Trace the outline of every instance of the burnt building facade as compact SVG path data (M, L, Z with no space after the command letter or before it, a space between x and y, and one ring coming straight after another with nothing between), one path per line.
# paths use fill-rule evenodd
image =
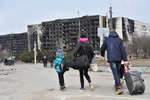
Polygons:
M41 42L42 37L41 39L42 35L41 28L41 24L31 24L33 25L29 25L27 26L28 32L28 36L27 34L28 38L28 51L32 51L34 48L34 42L36 42L36 48L39 50L41 50L41 44L42 40Z
M10 54L11 50L11 45L10 38L11 40L10 35L0 35L0 49L1 51L0 52L5 51L6 55L4 56L8 57L11 53Z
M131 41L134 36L140 36L145 35L150 36L150 24L147 24L142 22L127 18L123 17L115 17L117 18L113 18L113 27L118 34L119 34L120 38L122 38L124 41L129 42Z
M55 51L56 50L60 48L66 47L68 49L73 49L76 45L77 44L79 35L84 34L86 35L89 40L90 45L92 46L94 50L99 50L100 46L100 37L98 37L98 28L108 28L109 26L109 21L107 16L93 15L95 16L85 16L77 18L65 19L58 19L53 21L49 21L43 22L40 24L32 25L28 25L28 35L29 45L30 50L33 50L33 37L34 37L33 33L35 33L37 34L36 38L37 48ZM130 19L122 17L114 17L116 18L112 18L112 28L118 33L120 38L121 38L125 41L131 41L133 36L137 34L142 34L142 33L145 29L147 33L150 33L146 30L149 30L149 25Z
M98 37L98 28L108 28L109 26L109 21L107 16L94 15L92 16L85 16L76 18L66 19L59 19L51 21L42 22L39 24L28 25L27 28L28 28L28 32L27 32L16 34L0 35L0 46L1 50L3 50L7 51L9 56L17 56L22 53L26 50L31 51L34 49L34 45L36 42L36 47L39 51L43 49L48 50L55 51L60 48L66 47L66 49L72 50L76 45L78 41L79 35L84 34L86 35L89 40L90 45L92 46L94 50L99 50L100 46L100 37ZM133 36L138 35L138 36L145 35L149 35L150 37L150 24L146 24L138 21L122 17L114 17L116 18L112 18L112 26L119 35L119 37L123 39L125 41L131 41Z
M52 50L58 50L56 49L65 47L69 49L73 49L76 45L77 44L79 35L84 34L86 35L89 40L90 45L94 48L92 49L99 49L99 45L100 41L98 36L97 35L97 31L98 27L103 26L101 27L106 27L106 23L104 25L104 22L106 22L106 18L105 16L94 15L96 16L85 16L77 18L67 19L61 19L53 21L43 22L41 23L42 27L42 47L43 49ZM100 22L101 21L103 22Z
M28 41L27 32L23 32L25 33L14 34L2 35L0 37L0 43L2 50L6 50L8 54L8 56L15 56L16 57L23 53L23 52L28 50Z
M136 21L127 18L121 17L115 17L117 18L113 18L113 29L115 29L115 31L119 34L120 38L121 38L125 41L131 41L131 37L132 37L134 32L134 28L135 24L133 23Z

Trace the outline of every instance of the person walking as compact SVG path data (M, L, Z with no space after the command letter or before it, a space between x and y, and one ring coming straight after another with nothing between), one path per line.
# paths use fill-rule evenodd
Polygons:
M60 90L64 90L65 88L64 75L65 72L67 71L64 65L63 64L64 58L65 60L65 54L64 56L63 50L59 49L60 50L57 50L56 54L56 58L54 64L54 68L55 66L56 71L58 74L59 83L60 87Z
M112 31L109 33L109 37L106 38L103 43L101 49L101 56L103 57L105 56L105 52L107 49L107 59L109 64L110 62L110 65L112 72L115 82L115 87L117 95L118 94L122 94L123 92L122 87L121 89L120 75L121 61L123 60L125 65L127 65L128 64L127 59L127 57L123 41L124 40L120 39L117 33L118 32Z
M50 67L53 68L55 58L55 54L51 54L50 57L49 62L50 60Z
M87 80L89 84L91 90L94 90L94 87L91 81L91 79L88 73L88 68L89 70L90 64L91 63L93 56L94 58L94 53L91 47L90 45L89 47L88 39L85 35L81 35L80 38L79 42L75 48L73 52L73 54L75 57L78 56L87 55L89 62L90 62L88 66L85 66L81 68L79 68L80 79L81 87L80 89L84 90L84 75Z
M42 59L44 68L48 67L47 66L47 60L48 60L46 56L42 56L44 57Z

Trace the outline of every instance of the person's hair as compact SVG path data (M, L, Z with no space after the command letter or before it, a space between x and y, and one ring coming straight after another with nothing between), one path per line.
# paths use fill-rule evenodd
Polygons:
M81 34L80 38L86 38L86 36L87 35Z

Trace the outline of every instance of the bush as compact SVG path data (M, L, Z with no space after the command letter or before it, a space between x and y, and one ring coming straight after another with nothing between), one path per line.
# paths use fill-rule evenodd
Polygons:
M37 62L41 62L43 56L47 56L49 62L53 62L55 59L55 55L56 57L55 52L56 51L44 50L40 50L42 51L38 50L37 51ZM24 51L24 53L23 53L19 56L19 60L20 60L27 63L33 63L34 61L34 52L33 51L29 52L30 51Z
M37 61L40 62L41 62L41 60L43 56L47 56L47 58L49 58L50 51L46 50L40 50L42 51L38 50L37 53ZM48 59L48 60L49 60L50 59Z
M20 55L19 59L24 62L29 63L33 62L34 60L34 53L33 52L25 51L24 53Z
M47 56L49 62L51 58L52 59L54 60L55 58L54 54L56 53L54 51L44 50L39 51L41 50L37 50L37 62L41 62L41 60L43 56ZM19 56L19 60L20 60L26 63L33 63L34 61L34 52L33 51L29 52L30 51L25 51L24 53ZM53 56L52 57L52 55L53 55Z

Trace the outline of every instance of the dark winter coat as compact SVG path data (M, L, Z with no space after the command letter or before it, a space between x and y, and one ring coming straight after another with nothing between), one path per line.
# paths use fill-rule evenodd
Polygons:
M42 59L43 63L47 63L47 59L48 60L46 56L45 55Z
M92 47L88 45L90 44L87 42L79 42L76 47L73 53L74 56L78 56L87 55L88 58L90 63L91 63L93 56L94 58L94 53Z
M107 54L108 62L117 62L123 60L123 61L127 61L127 58L124 45L123 42L123 40L119 38L117 33L115 32L110 32L109 37L105 39L103 44L101 48L101 56L105 57L104 56L105 54L105 50L107 50Z

